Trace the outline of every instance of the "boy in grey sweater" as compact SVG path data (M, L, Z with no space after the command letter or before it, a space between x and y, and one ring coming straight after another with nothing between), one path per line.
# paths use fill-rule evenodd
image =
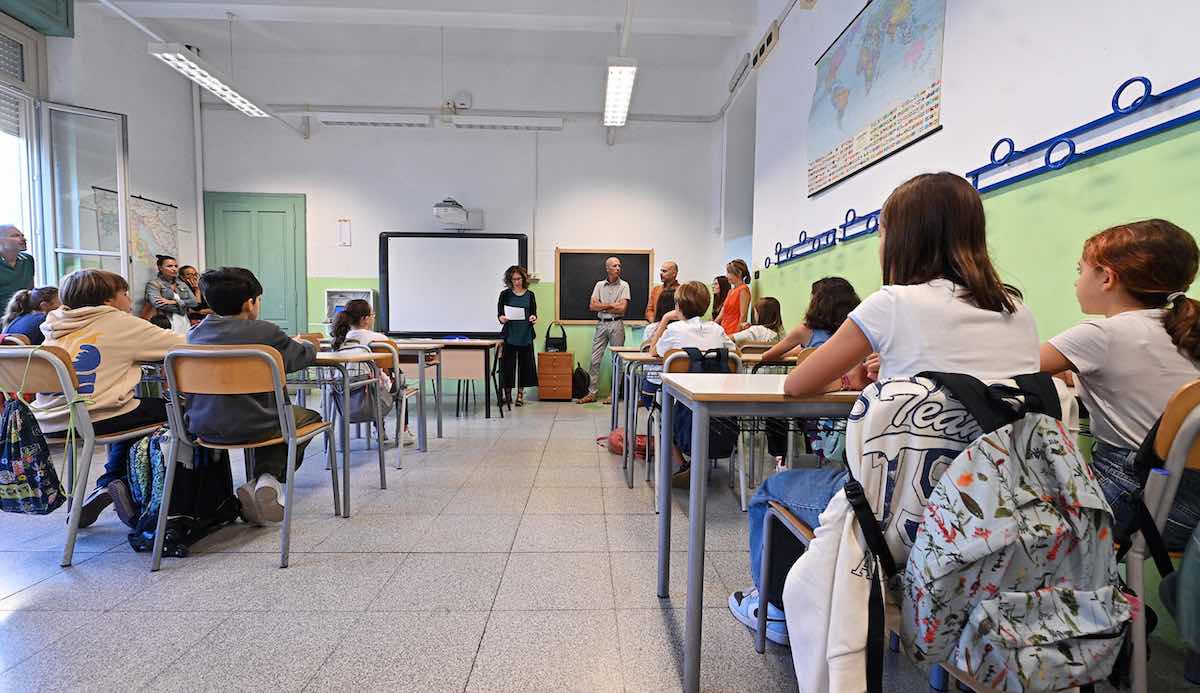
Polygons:
M313 365L317 351L311 343L289 337L274 323L258 319L263 288L253 273L243 268L228 267L206 271L200 278L200 286L213 312L191 330L187 339L190 344L217 345L264 345L273 347L281 353L287 373ZM194 395L189 398L185 411L189 432L206 441L225 444L256 441L281 436L279 421L273 393L248 395ZM236 490L243 507L243 518L253 524L282 521L284 497L280 481L286 480L287 444L280 444L255 449L253 477ZM321 420L320 413L292 405L296 429ZM303 458L305 443L298 446L296 462L298 468Z

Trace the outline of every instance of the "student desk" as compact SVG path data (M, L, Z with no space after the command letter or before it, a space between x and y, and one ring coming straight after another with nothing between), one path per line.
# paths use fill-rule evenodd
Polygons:
M740 356L744 371L748 373L756 366L764 363L763 353L754 353L752 354L743 354ZM795 365L797 362L797 356L784 356L784 357L767 362L773 365Z
M393 341L392 343L401 357L399 366L402 372L407 373L414 368L417 372L419 394L418 405L418 451L427 452L427 424L426 419L427 371L431 364L435 368L435 395L436 435L439 439L443 437L442 400L444 390L443 377L442 352L443 348L440 344L431 342L419 342Z
M611 406L611 425L610 430L615 430L619 424L618 403L624 391L623 386L623 377L619 376L621 365L621 358L622 354L641 353L640 347L630 346L611 346L610 350L612 382L610 394Z
M483 380L485 396L485 418L490 418L491 412L492 382L491 377L492 365L496 351L503 342L499 339L469 339L463 340L429 339L427 340L414 340L410 343L431 344L441 347L441 374L438 378L469 380ZM398 346L406 346L411 342L397 341Z
M670 462L673 442L673 406L685 406L692 410L692 461L690 469L688 568L684 652L684 690L690 693L699 692L706 503L709 424L712 417L759 416L763 417L846 418L858 396L858 392L842 392L810 397L794 398L783 395L784 375L714 374L663 374L662 419L656 491L659 505L658 578L657 593L660 598L668 597L671 506L671 466Z
M620 352L618 365L620 369L622 388L625 394L624 401L624 429L626 433L622 457L628 487L633 489L637 428L638 424L637 411L639 405L642 376L647 365L661 365L663 361L661 357L645 352ZM613 384L618 382L618 371L614 370ZM651 454L647 445L647 455ZM617 401L614 395L614 406Z

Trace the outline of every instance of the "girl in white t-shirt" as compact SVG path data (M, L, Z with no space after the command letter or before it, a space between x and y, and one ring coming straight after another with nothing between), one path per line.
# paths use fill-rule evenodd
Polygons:
M866 361L873 351L878 353L880 379L913 376L924 371L962 372L983 379L999 379L1037 371L1039 363L1035 318L1022 304L1020 291L1001 282L987 252L984 209L977 191L962 177L945 172L916 176L895 189L884 203L879 222L880 256L884 286L861 302L830 338L788 375L783 390L792 397L845 389L860 389L869 382ZM769 501L781 502L811 527L819 526L819 515L845 482L844 466L828 465L814 469L797 469L776 474L763 482L748 508L752 576L755 588L732 593L728 606L735 617L752 629L757 625L758 592L763 520ZM768 638L783 645L788 641L785 617L777 602L768 608ZM786 570L779 570L771 594L782 595Z
M754 304L752 324L746 329L739 331L730 336L739 347L746 344L774 344L779 341L783 333L783 323L781 315L781 307L779 301L773 297L762 297Z
M1153 219L1112 227L1086 240L1079 263L1076 295L1083 313L1104 318L1086 320L1049 340L1041 348L1041 370L1053 373L1072 371L1090 416L1091 431L1096 439L1091 461L1119 524L1130 518L1141 483L1133 463L1135 452L1177 389L1200 377L1200 303L1183 295L1197 274L1200 252L1191 234L1168 221ZM1200 519L1200 474L1185 470L1163 535L1169 550L1182 550Z
M369 302L362 299L354 299L346 303L342 311L336 314L331 331L333 350L339 350L349 341L368 348L372 342L385 342L392 341L387 336L372 329L374 325L375 315ZM395 383L387 370L379 369L379 383L389 392L394 392ZM410 447L416 444L416 437L409 431L407 419L403 425L402 442L405 447Z

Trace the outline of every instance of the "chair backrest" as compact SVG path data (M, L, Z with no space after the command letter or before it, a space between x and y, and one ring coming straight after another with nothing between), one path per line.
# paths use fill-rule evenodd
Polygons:
M78 379L69 355L61 346L43 345L39 347L25 346L0 346L0 391L34 393L64 393L70 398L78 389Z
M746 354L761 354L766 352L775 345L766 343L747 343L740 346L741 353Z
M308 342L313 344L314 347L318 352L322 350L322 340L325 339L325 335L321 333L307 332L309 333L301 333L295 336Z
M805 348L796 354L796 362L797 364L801 363L809 357L816 352L816 348Z
M1200 406L1200 379L1182 387L1172 395L1163 414L1154 443L1155 451L1162 460L1167 460L1185 421L1189 414ZM1191 441L1186 460L1186 469L1200 469L1200 437Z
M664 357L664 364L663 368L664 372L673 373L685 373L689 371L690 365L690 361L687 353L681 349L671 349ZM731 350L729 357L729 373L738 373L741 368L741 359Z
M240 394L283 393L285 367L281 354L273 347L262 345L187 345L170 348L164 362L170 390L177 394L233 395Z
M30 339L26 335L18 333L4 333L0 335L0 344L16 346L25 346L30 344Z

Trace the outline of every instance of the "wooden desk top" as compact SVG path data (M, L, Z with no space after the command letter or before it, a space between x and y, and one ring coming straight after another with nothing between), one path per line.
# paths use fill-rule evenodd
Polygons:
M744 366L753 366L763 362L763 354L759 353L754 354L742 354L740 357ZM777 361L773 361L773 363L781 363L794 364L798 361L796 356L787 356Z
M374 362L382 366L391 366L393 354L385 353L339 352L317 352L314 365L320 366L341 365L341 364Z
M392 342L398 350L438 350L444 347L440 343L425 341L401 341L393 340Z
M629 346L614 346L609 349L614 353L622 354L627 353L639 352L641 347Z
M621 353L621 360L633 363L662 363L663 359L661 357L653 355L647 352L640 352Z
M493 348L502 344L502 340L496 339L477 339L455 340L430 339L426 340L416 340L412 343L428 344L447 348L474 349ZM407 342L397 341L397 345L403 345Z
M802 403L853 404L859 396L860 392L839 392L822 395L798 398L788 397L783 394L784 375L744 374L709 374L687 373L663 374L663 384L669 383L682 394L697 402Z

